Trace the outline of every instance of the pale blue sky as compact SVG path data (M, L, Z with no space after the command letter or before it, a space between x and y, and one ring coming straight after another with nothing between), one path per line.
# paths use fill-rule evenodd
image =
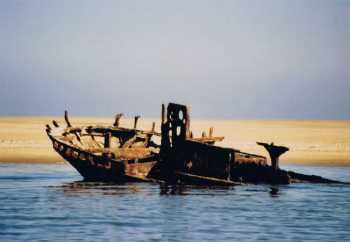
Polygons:
M111 117L120 112L130 117L138 114L145 118L160 118L161 104L171 102L190 105L192 118L211 119L303 119L350 120L350 1L321 0L290 1L286 0L228 1L214 0L156 1L138 0L114 1L13 1L1 0L0 5L0 116L61 116L67 108L72 116L100 116Z

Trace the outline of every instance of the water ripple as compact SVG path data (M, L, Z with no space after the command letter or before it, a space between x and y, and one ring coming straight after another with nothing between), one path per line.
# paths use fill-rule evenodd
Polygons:
M73 241L77 240L100 241L269 241L350 241L350 186L341 184L295 184L279 186L258 185L254 186L219 187L197 186L162 185L151 183L136 183L118 184L90 183L79 181L81 177L65 163L63 164L0 164L0 190L0 231L1 241ZM330 178L340 178L349 181L349 168L329 167L307 167L307 169L316 169Z

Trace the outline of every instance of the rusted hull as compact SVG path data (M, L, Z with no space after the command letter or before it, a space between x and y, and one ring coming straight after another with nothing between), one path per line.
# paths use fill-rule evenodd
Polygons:
M266 166L266 157L244 153L234 149L212 146L193 141L189 141L185 140L183 148L175 150L176 164L177 164L175 169L180 172L189 173L195 175L209 177L226 180L230 180L235 167L241 164L250 163L256 166Z
M47 133L53 143L54 149L78 171L87 181L110 182L151 181L155 180L166 182L193 184L232 185L257 183L286 184L293 182L316 182L333 183L334 181L314 176L308 176L292 172L283 171L278 168L279 156L290 149L285 147L260 142L256 143L265 147L271 156L271 166L267 165L267 159L263 156L242 152L236 149L214 146L215 142L220 141L225 137L213 137L213 130L211 126L208 137L204 131L202 137L194 138L190 128L190 107L171 103L167 106L167 110L163 104L162 111L162 117L161 134L155 132L155 123L150 131L143 131L137 130L137 122L140 116L135 117L134 129L119 128L119 120L122 114L117 114L114 126L104 126L72 127L69 121L67 111L65 114L66 128L61 129L54 120L54 130L47 124ZM161 136L161 144L156 144L151 139L154 135Z
M51 140L52 140L54 149L82 175L85 181L114 182L121 182L142 181L147 180L146 176L152 168L157 162L153 157L144 159L123 162L112 160L106 157L91 154L80 149L72 147L50 136Z
M165 165L163 170L168 170L166 178L170 175L175 174L172 179L183 181L186 183L214 183L233 185L231 184L244 183L268 182L271 177L270 167L268 166L266 157L242 152L236 149L231 148L227 148L211 145L215 142L222 139L224 137L212 137L213 128L210 129L208 138L204 132L201 138L192 138L190 132L190 116L189 107L175 104L169 104L165 115L165 108L163 108L162 131L162 140L161 153L164 154ZM280 181L284 183L290 182L287 176ZM250 168L248 174L246 167ZM276 177L275 173L271 175Z

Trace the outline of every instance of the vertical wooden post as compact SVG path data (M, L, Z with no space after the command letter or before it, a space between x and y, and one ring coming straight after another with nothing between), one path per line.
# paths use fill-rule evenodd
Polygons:
M162 104L162 124L164 125L166 121L166 109L165 104Z
M104 148L110 148L111 146L111 134L112 133L108 132L105 134L105 137Z
M212 138L213 132L213 127L210 127L209 133L209 137Z
M134 127L135 130L137 127L137 123L139 118L142 118L139 116L135 116Z
M170 146L169 129L166 124L166 117L167 113L166 112L166 108L165 104L162 104L162 115L161 132L161 146L160 153L162 156L166 154Z
M119 123L121 116L125 116L123 115L125 114L121 113L115 116L115 124L114 122L113 126L118 127L119 127Z
M69 121L68 116L68 112L66 109L65 114L65 120L67 124L68 127L72 127L70 122Z
M152 135L155 131L155 123L154 121L152 127L151 131Z
M190 139L190 107L188 106L186 106L185 123L186 135L186 139Z

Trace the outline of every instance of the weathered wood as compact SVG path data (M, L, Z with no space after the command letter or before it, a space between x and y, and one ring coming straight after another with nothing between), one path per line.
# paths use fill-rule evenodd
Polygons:
M226 137L203 137L199 138L193 138L189 139L189 140L201 142L216 142L221 141Z
M152 133L152 135L155 131L155 122L153 122L152 127L150 133Z
M151 157L155 157L153 152L157 152L157 150L156 149L142 148L119 148L115 149L111 148L98 148L94 149L88 149L85 151L91 154L96 154L100 153L105 155L106 156L110 159L121 160L135 160L147 158Z
M161 133L156 132L152 133L149 131L136 130L132 129L118 127L112 126L98 126L94 127L89 127L88 132L89 130L89 133L95 132L98 133L112 132L112 133L119 132L124 133L129 132L141 134L152 134L157 136L161 136Z
M140 116L135 116L134 125L134 129L138 129L137 128L138 119L142 117Z
M81 136L85 136L100 137L104 137L106 136L102 133L83 133L85 134L81 134Z
M185 120L185 125L186 139L189 139L190 137L190 107L188 106L186 106L186 113L184 118Z
M165 115L165 105L162 106L162 148L162 153L159 153L159 149L152 149L147 146L157 147L151 139L152 135L157 135L154 122L150 131L144 131L136 130L139 116L135 117L134 129L119 128L119 117L113 126L77 127L72 128L68 118L68 111L65 112L65 118L68 127L64 129L56 129L53 137L50 131L51 127L47 125L47 133L53 142L54 149L64 158L70 162L87 180L108 181L128 181L140 178L149 181L144 177L159 177L167 181L177 182L179 180L197 184L237 185L243 182L279 184L287 184L291 182L301 182L334 183L335 181L316 176L309 176L278 169L278 159L280 155L288 150L288 148L259 142L258 143L266 148L271 156L272 166L266 165L266 157L246 153L233 149L213 146L214 142L223 140L225 137L213 137L213 127L210 127L208 138L204 132L201 138L194 138L190 128L190 108L183 105L170 104ZM119 140L122 148L111 148L112 137ZM103 136L105 140L101 139L94 140L93 136ZM58 128L57 122L52 123ZM80 136L92 136L90 138ZM60 138L57 133L61 132Z
M150 141L152 135L147 135L144 142L140 144L138 143L135 144L135 146L142 148L143 148L147 147Z
M64 132L63 131L63 135L65 135L71 133L81 132L83 128L81 127L73 127L69 128L66 128Z
M266 157L261 156L257 155L244 153L239 151L236 151L234 155L234 163L237 164L251 163L260 164L263 166L266 166Z
M68 127L72 127L72 126L68 118L68 112L66 109L65 114L65 120L67 124Z
M77 139L80 142L81 141L80 136L78 132L81 132L81 129L79 128L68 128L70 129L66 129L62 134L64 136L71 135L71 134L75 135Z
M86 149L85 151L89 153L113 153L117 154L126 153L134 153L145 154L153 152L155 152L159 149L153 148L142 148L136 147L138 148L102 148Z
M213 127L210 127L209 134L210 139L211 138L213 134Z
M70 133L75 135L78 141L81 142L80 133L82 131L82 127L73 127L69 126L63 134L63 135L68 134ZM67 125L70 125L68 118L68 113L66 117L65 115L66 119Z
M162 104L162 125L164 125L166 121L166 109L165 104Z
M74 138L75 137L71 135L69 136L64 136L60 138L61 141L70 142L72 142Z
M76 132L74 132L74 134L79 142L81 142L81 140L80 135Z
M122 113L119 114L118 113L115 117L115 124L114 122L113 126L118 127L119 127L119 122L121 117L125 115Z
M55 127L58 128L59 127L58 123L54 120L52 122Z
M107 132L104 137L105 137L104 148L110 148L111 146L111 133L109 132Z
M123 146L121 147L123 148L127 148L131 146L136 140L138 135L136 134L134 137L125 142Z

